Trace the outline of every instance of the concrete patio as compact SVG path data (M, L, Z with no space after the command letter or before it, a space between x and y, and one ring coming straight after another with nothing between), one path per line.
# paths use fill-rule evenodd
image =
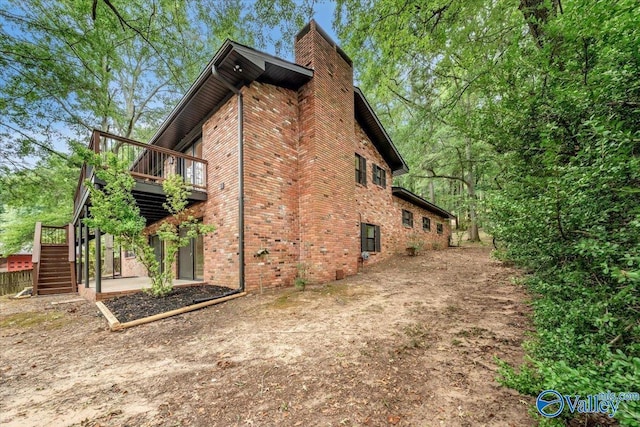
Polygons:
M88 289L83 283L78 284L78 294L86 299L93 301L98 301L107 299L122 295L139 292L143 289L151 286L151 282L148 276L135 276L133 277L118 277L114 278L106 277L102 277L101 284L101 292L96 294L95 284L95 280L90 280ZM173 280L174 286L191 286L205 284L205 281L175 279Z

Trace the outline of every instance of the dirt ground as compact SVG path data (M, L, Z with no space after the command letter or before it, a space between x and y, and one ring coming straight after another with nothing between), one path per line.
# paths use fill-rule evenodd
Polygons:
M70 300L69 295L18 300L0 299L0 425L9 426L371 426L524 426L536 424L527 411L533 400L497 384L495 357L514 362L523 360L521 343L530 327L525 292L509 280L519 273L490 258L490 247L465 247L425 253L417 257L399 257L366 269L364 273L328 285L308 287L304 292L288 289L254 294L188 314L112 333L94 305L80 302L51 305L52 301Z

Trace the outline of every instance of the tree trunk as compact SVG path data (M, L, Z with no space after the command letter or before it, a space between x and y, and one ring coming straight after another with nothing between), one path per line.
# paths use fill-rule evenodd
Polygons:
M114 239L113 235L106 234L104 235L105 245L104 255L103 272L104 275L113 275L114 271Z
M428 187L429 191L429 195L431 203L435 204L436 203L435 196L435 191L434 184L433 180L429 180ZM433 175L433 172L427 172L432 175Z
M475 182L474 163L473 165L472 158L471 141L466 137L465 152L466 158L468 165L468 173L466 178L466 182L469 199L469 211L470 223L468 240L474 242L478 242L480 241L477 218L476 205Z

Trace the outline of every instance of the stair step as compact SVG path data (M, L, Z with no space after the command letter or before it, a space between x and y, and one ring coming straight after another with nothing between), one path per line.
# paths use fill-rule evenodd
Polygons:
M71 276L69 275L64 276L58 275L52 275L50 276L43 276L45 277L40 276L38 280L38 283L42 283L59 282L63 281L70 282L71 280Z
M39 272L46 271L63 271L65 270L69 271L71 266L67 263L64 264L49 264L41 265L39 270L41 271Z
M55 275L39 276L38 283L43 283L56 282L65 281L70 282L71 280L71 275L69 274L67 275Z
M68 261L64 260L56 260L54 261L48 261L40 263L40 268L54 267L56 268L65 267L69 268L70 263Z
M56 272L48 272L44 273L44 274L40 273L39 278L39 280L47 279L49 280L59 278L70 278L71 275L69 271L68 271L60 273Z
M37 293L39 295L48 295L55 294L70 293L74 292L71 286L67 286L65 287L48 288L42 289L43 288L38 288Z
M52 268L54 267L48 268L41 268L40 267L39 272L42 276L43 273L55 273L62 274L66 272L70 272L70 268L67 264L66 268Z
M44 280L39 280L38 283L38 287L49 287L49 288L55 285L57 286L58 285L71 286L71 279L66 279L63 277L59 277L57 278L50 279Z
M53 284L63 283L65 284L69 284L71 283L71 279L70 277L64 278L66 277L49 277L51 278L39 279L38 284L38 286L44 285L49 286Z

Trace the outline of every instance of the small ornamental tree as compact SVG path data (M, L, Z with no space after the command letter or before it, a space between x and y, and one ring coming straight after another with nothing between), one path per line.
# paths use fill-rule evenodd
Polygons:
M165 243L164 265L168 267L163 271L145 232L146 222L135 202L132 192L136 182L128 172L127 163L120 160L112 153L96 154L84 148L80 153L88 164L94 167L96 176L106 184L101 187L96 187L89 181L85 182L91 197L90 217L84 220L88 227L98 229L105 233L113 235L116 242L135 253L137 259L146 269L151 280L151 287L145 290L154 296L159 297L168 295L173 289L174 272L172 267L178 250L188 244L191 238L210 233L216 229L211 225L204 225L195 218L191 210L187 209L188 186L180 175L173 174L163 181L163 187L168 201L163 206L172 215L160 224L157 233L161 241Z
M191 239L215 231L215 226L204 224L194 216L192 210L187 209L187 198L190 190L181 175L174 174L162 181L167 200L162 206L170 213L171 217L163 221L157 230L160 241L165 243L164 266L171 266L174 262L179 249L188 245ZM153 286L150 291L153 295L160 296L167 295L172 289L172 282L174 278L174 268L166 268L160 272L160 267L156 261L157 270L154 275L157 280L152 279ZM153 249L148 244L147 246L153 254Z

